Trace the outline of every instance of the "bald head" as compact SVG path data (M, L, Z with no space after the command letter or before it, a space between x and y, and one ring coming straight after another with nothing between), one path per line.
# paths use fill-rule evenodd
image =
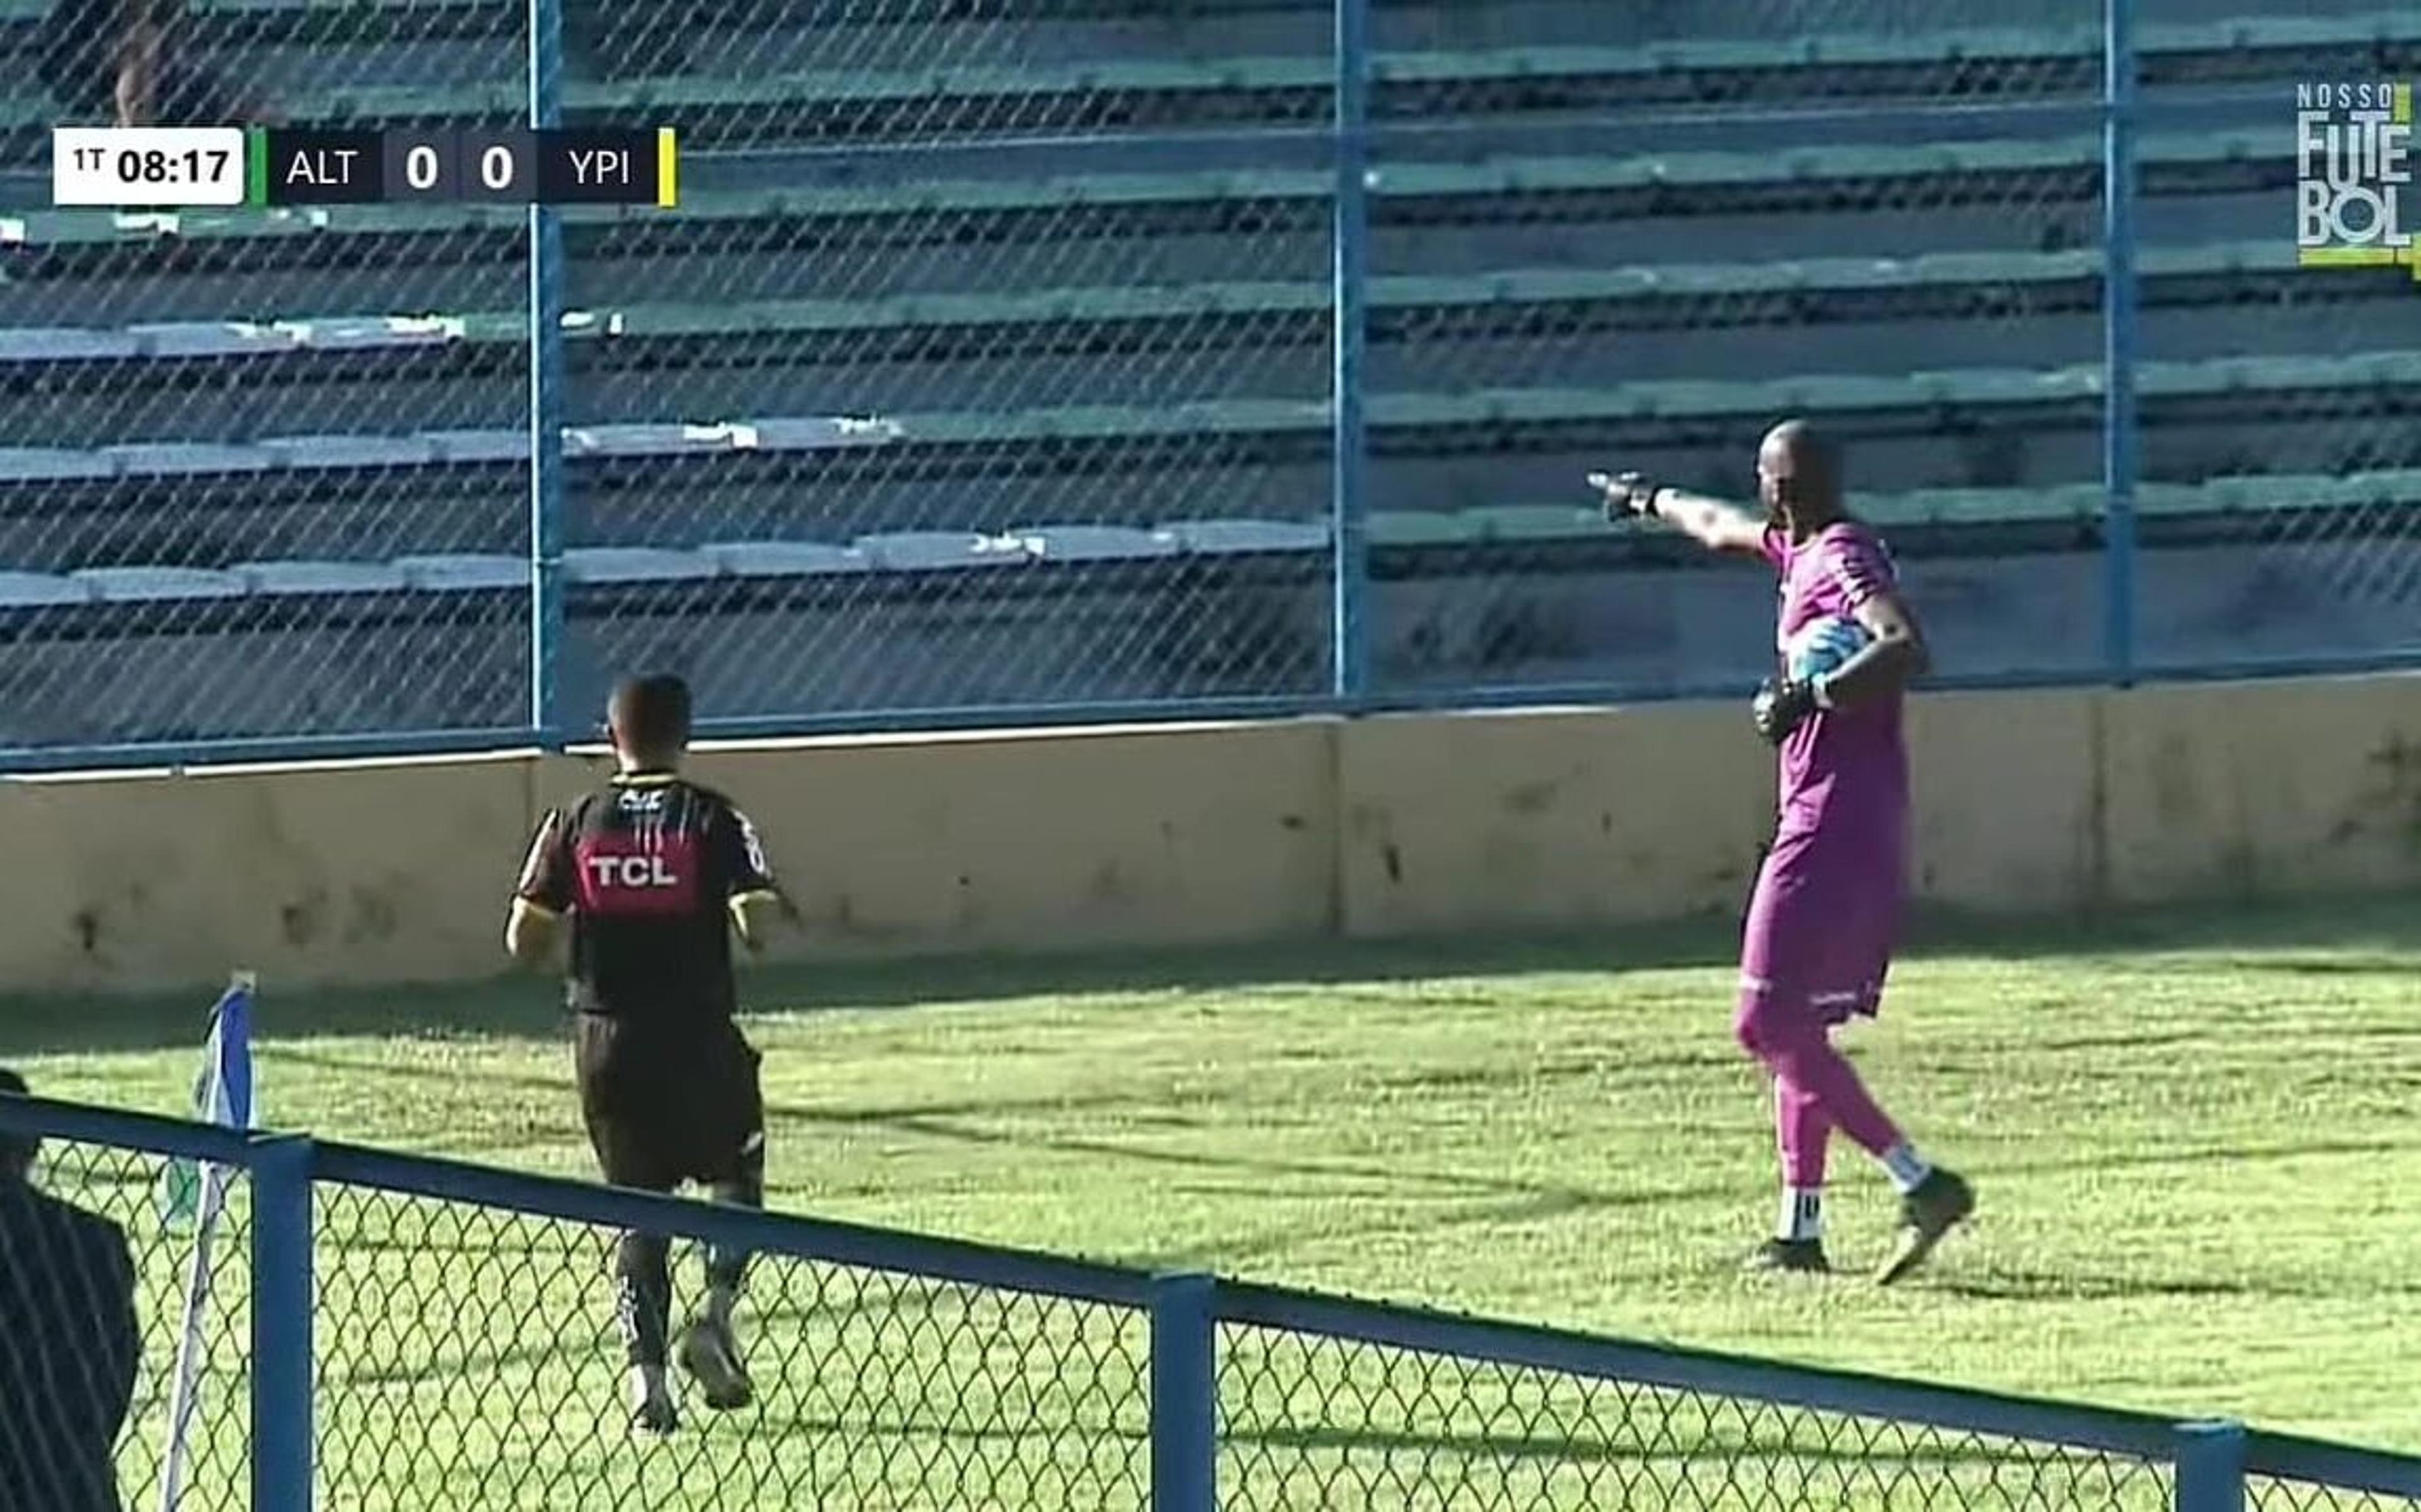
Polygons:
M1795 417L1773 428L1761 442L1757 460L1761 499L1772 522L1799 531L1821 527L1841 513L1841 472L1838 447L1808 421Z

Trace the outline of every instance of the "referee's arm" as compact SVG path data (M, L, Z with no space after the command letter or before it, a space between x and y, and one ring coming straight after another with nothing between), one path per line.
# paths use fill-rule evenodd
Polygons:
M728 908L735 934L751 955L762 952L773 918L797 922L798 911L780 888L752 821L736 807L726 807L716 843L728 890Z
M506 950L518 964L534 969L550 960L560 919L569 911L573 896L571 882L572 863L564 814L555 809L543 819L526 855L515 891L504 935Z

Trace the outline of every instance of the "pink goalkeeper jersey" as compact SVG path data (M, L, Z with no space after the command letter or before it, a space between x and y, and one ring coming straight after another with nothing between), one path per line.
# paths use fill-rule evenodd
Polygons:
M1815 712L1787 739L1780 755L1780 804L1782 828L1794 831L1822 822L1827 829L1865 830L1880 843L1898 847L1908 805L1908 766L1902 730L1902 697L1897 692L1847 709ZM1843 520L1795 545L1784 530L1769 528L1762 552L1781 574L1776 655L1804 627L1827 616L1851 617L1867 602L1897 588L1896 570L1880 538L1862 523Z

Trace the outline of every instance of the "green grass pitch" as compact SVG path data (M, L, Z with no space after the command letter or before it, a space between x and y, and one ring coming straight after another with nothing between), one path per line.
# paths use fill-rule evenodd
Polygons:
M1775 1177L1761 1083L1727 1037L1731 974L1720 927L1518 945L1229 949L1180 959L768 973L748 987L770 1100L775 1207L1157 1267L1182 1267L1692 1345L2261 1425L2416 1450L2421 1232L2421 912L2395 900L2248 914L2139 917L2091 927L1937 928L1898 971L1883 1019L1851 1031L1855 1057L1922 1145L1976 1178L1981 1215L1911 1287L1742 1278L1730 1266L1771 1219ZM758 1266L746 1321L761 1403L647 1446L621 1430L601 1233L359 1192L320 1193L323 1504L350 1507L1139 1506L1148 1491L1139 1318L788 1261ZM1223 1380L1228 1505L2148 1505L2164 1494L2152 1472L1868 1425L1228 1332ZM296 994L267 981L258 1008L261 1099L273 1126L539 1171L586 1174L551 986ZM18 1003L0 1015L0 1052L55 1096L180 1112L196 1065L202 1000L164 1004ZM130 1492L149 1505L174 1304L189 1243L151 1216L148 1162L56 1150L50 1179L127 1220L143 1258L153 1361L122 1463ZM241 1254L219 1264L219 1325L190 1509L243 1505ZM1836 1260L1861 1265L1881 1250L1893 1209L1882 1177L1846 1146L1836 1152L1832 1217ZM2362 1505L2273 1489L2263 1506Z

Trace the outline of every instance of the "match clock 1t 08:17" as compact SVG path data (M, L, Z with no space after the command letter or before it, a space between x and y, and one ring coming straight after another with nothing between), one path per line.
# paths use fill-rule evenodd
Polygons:
M246 132L240 127L199 128L58 128L53 133L54 204L63 206L131 207L241 206L246 201Z

